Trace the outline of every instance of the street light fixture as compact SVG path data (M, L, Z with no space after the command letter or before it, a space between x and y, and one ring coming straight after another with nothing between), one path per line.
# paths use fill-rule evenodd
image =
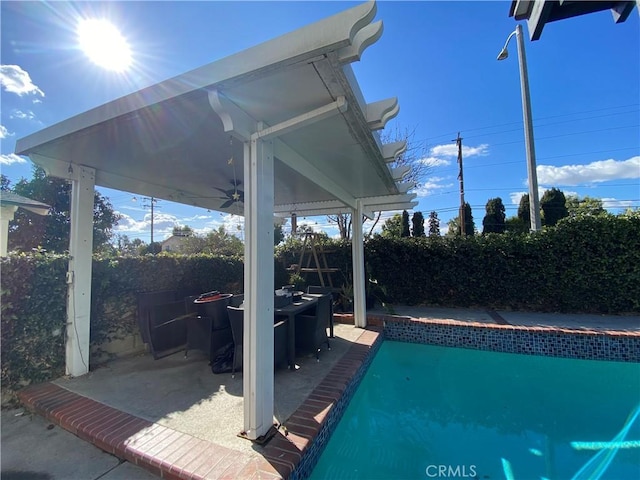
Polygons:
M522 99L523 115L525 131L525 142L527 157L527 164L529 185L530 215L530 231L535 232L541 230L541 225L538 188L532 119L529 88L527 68L525 51L521 25L518 24L515 31L511 33L507 39L503 48L498 55L497 60L505 60L508 56L508 52L507 48L511 39L515 34L517 39Z

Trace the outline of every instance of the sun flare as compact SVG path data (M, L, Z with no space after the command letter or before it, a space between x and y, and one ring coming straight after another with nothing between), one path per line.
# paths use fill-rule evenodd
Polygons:
M79 46L92 62L108 70L121 72L127 69L130 65L132 60L130 47L127 41L116 27L105 19L85 19L80 22L77 30Z

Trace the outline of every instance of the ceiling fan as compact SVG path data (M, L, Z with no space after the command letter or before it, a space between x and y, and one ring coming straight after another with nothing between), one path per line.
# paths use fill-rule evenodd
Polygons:
M233 187L229 189L225 189L214 187L217 190L221 192L226 196L222 197L217 197L223 200L227 200L219 208L227 208L233 205L234 203L239 202L244 203L244 192L238 188L241 183L241 181L234 178L230 182Z

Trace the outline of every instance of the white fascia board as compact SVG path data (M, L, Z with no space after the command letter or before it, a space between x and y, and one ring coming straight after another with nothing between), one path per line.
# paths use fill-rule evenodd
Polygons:
M299 173L306 178L311 179L313 182L339 200L340 203L355 209L356 199L350 193L336 183L308 161L301 155L290 147L280 139L274 139L274 156L291 168Z
M284 66L306 61L329 52L333 52L352 45L354 41L361 42L365 49L367 45L357 34L371 23L376 14L377 8L375 1L370 1L340 13L253 47L125 96L46 128L20 139L16 143L15 154L26 154L40 145L98 124L196 90L210 88L220 84L237 82L248 76L252 77L275 70Z

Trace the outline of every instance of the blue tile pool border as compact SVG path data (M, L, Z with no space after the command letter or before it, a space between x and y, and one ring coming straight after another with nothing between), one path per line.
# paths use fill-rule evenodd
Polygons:
M382 319L385 339L407 342L509 353L579 359L628 362L640 362L640 335L634 332L614 331L573 330L549 327L534 327L473 323L454 321L440 321L388 316Z

